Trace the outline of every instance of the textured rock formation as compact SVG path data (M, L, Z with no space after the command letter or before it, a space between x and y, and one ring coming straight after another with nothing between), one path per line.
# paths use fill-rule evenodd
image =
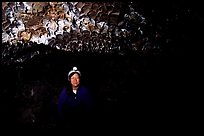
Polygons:
M134 9L134 5L132 2L128 3L116 2L2 2L2 34L3 52L2 57L5 64L20 62L27 60L40 53L39 50L31 51L27 57L18 55L21 51L40 45L39 47L46 46L45 48L53 48L59 50L71 52L85 52L108 53L119 53L123 54L126 50L142 52L146 52L147 50L156 49L160 50L160 47L152 45L151 41L146 32L143 30L146 25L145 18Z

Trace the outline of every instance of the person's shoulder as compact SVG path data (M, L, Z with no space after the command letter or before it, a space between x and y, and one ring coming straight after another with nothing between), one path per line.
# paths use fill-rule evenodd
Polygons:
M86 86L80 86L80 90L84 91L82 92L87 92L88 94L89 90Z
M87 90L87 87L83 86L85 85L80 85L79 89L82 90Z
M67 90L67 88L65 86L62 88L60 93L62 94L66 94Z

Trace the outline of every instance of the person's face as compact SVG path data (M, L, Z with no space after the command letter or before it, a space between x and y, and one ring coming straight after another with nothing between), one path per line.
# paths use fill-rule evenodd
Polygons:
M78 87L80 83L80 78L78 74L76 73L72 75L70 79L70 80L72 87Z

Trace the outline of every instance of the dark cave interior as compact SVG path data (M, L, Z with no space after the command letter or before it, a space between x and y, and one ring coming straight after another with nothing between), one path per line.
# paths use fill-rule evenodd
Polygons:
M111 53L89 52L69 52L51 47L47 46L43 47L36 45L36 47L20 50L15 57L18 58L29 56L24 62L10 61L11 54L2 59L1 68L1 82L0 103L1 109L0 114L1 124L6 128L19 128L19 130L26 128L49 129L57 128L56 123L56 108L58 96L61 89L67 81L67 74L69 69L74 66L78 66L82 73L82 83L90 88L95 100L95 111L93 119L97 120L93 126L105 123L108 128L114 126L126 127L123 122L127 123L136 121L141 122L153 122L157 119L161 122L174 122L176 118L181 117L182 110L186 109L186 105L180 95L188 95L189 92L184 92L184 88L189 87L183 82L188 80L190 74L186 75L189 65L189 58L192 58L188 51L193 54L196 52L196 56L200 57L198 52L201 39L200 31L203 24L203 19L201 15L201 4L183 1L171 1L158 3L152 2L145 3L145 1L136 1L134 6L147 20L147 26L143 30L148 33L148 37L155 37L154 33L158 32L162 37L158 41L154 40L150 41L159 45L159 50L153 48L144 52L140 51L133 51L129 49L122 50ZM29 54L38 51L38 55L31 58ZM6 46L3 46L3 50L6 50ZM177 110L177 115L174 114Z

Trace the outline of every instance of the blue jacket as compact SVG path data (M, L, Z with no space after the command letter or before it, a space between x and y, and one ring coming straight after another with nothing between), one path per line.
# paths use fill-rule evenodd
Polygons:
M82 86L81 85L78 89L76 94L73 93L70 87L70 89L69 89L66 87L63 88L60 94L58 101L58 105L57 109L59 118L61 121L64 121L72 119L73 117L77 117L80 113L80 116L83 115L91 113L93 108L92 98L88 89Z

